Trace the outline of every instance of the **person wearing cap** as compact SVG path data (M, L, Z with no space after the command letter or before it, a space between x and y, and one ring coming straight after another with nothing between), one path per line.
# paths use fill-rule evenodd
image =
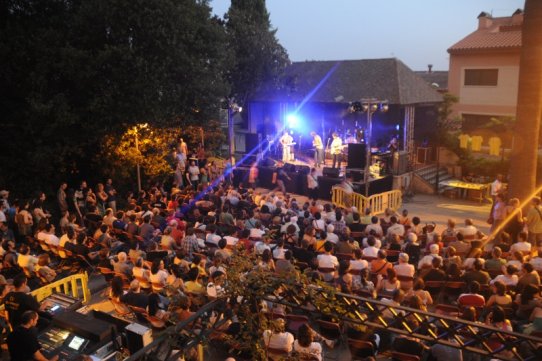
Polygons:
M526 218L526 223L528 230L528 240L534 248L542 241L542 215L541 198L536 196L532 198L531 207L527 213Z

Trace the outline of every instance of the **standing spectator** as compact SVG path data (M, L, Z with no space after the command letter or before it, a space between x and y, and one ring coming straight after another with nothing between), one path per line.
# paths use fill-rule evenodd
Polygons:
M19 211L16 216L16 221L20 237L24 237L32 235L32 231L33 221L32 216L29 211L29 205L30 207L29 201L26 200L21 202L21 207Z
M68 210L67 196L65 191L67 188L67 183L63 182L60 186L57 192L57 200L61 215L62 214Z
M541 201L540 197L532 197L531 207L527 213L527 218L526 222L528 229L528 239L532 246L535 247L537 246L539 242L542 242L542 211L540 205Z
M111 178L108 178L104 189L107 194L107 198L106 203L107 201L107 206L112 209L115 214L117 212L116 201L116 196L117 192L113 185L113 182Z
M315 168L312 168L310 172L307 176L307 186L309 195L308 196L309 199L316 200L318 199L318 182Z
M198 186L199 181L200 171L199 167L196 165L195 161L191 161L187 171L187 176L188 184L192 186L196 191Z
M33 296L28 293L27 282L27 277L22 273L14 277L13 284L14 289L6 295L4 299L6 311L7 311L12 329L16 328L23 322L23 314L29 310L37 312L40 310L40 305Z

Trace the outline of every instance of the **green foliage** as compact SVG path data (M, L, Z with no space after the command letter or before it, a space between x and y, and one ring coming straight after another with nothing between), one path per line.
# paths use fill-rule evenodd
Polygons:
M226 28L228 35L229 48L233 50L236 59L229 75L232 88L231 95L241 104L246 104L248 99L264 84L271 84L271 86L278 86L280 77L285 67L290 63L286 50L281 46L276 37L276 29L272 29L268 13L265 6L265 0L232 0L230 9L226 15Z
M451 115L453 110L453 106L459 101L458 97L450 93L445 93L443 96L443 101L440 105L438 109L437 122L437 141L441 144L445 146L450 146L451 137L455 137L461 128L461 119L457 118L452 118ZM457 143L456 138L453 144Z
M474 157L470 155L465 155L459 159L459 164L462 168L464 174L473 173L477 175L482 176L488 177L492 179L498 174L506 174L509 168L509 160L500 160L490 159L482 157Z
M211 15L211 10L206 1L150 0L93 0L77 1L39 0L8 0L1 3L2 21L0 25L0 53L3 60L0 75L0 104L3 110L3 130L0 134L0 183L17 193L25 194L34 189L55 190L60 180L74 180L83 177L93 181L105 176L101 157L91 162L107 136L120 136L127 127L140 123L181 127L205 123L217 116L218 99L229 93L226 75L231 60L223 25ZM89 169L91 164L101 165L96 170Z

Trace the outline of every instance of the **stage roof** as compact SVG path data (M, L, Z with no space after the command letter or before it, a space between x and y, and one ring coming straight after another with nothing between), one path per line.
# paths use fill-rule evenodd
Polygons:
M293 62L285 71L284 84L281 89L268 91L262 90L251 101L264 101L301 102L314 90L314 94L307 100L311 102L338 103L346 103L366 98L376 98L380 100L387 100L392 104L405 105L427 103L437 103L442 101L441 95L419 76L398 59L394 58L380 59L349 60L335 61L315 61Z

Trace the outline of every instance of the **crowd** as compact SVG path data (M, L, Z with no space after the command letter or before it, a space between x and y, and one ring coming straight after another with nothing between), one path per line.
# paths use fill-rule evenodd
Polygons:
M406 209L399 214L389 209L382 216L373 215L370 209L342 208L316 201L300 202L293 196L280 192L260 192L242 185L235 187L226 179L221 180L212 172L215 182L208 188L209 179L195 172L188 185L179 183L168 193L157 186L119 200L112 179L97 185L95 193L84 181L71 193L64 182L55 197L62 216L56 223L45 206L45 194L40 192L34 200L10 201L8 192L1 191L0 227L2 267L0 271L0 289L12 329L19 327L24 311L40 311L39 306L25 298L29 290L79 270L99 270L110 283L110 299L119 314L133 314L158 329L190 317L201 305L224 294L228 284L228 270L231 258L240 254L253 256L255 270L295 277L302 273L315 282L323 281L343 292L379 299L391 305L403 305L422 310L450 313L450 304L458 317L522 333L538 335L542 334L542 302L539 273L542 269L542 217L540 199L535 197L525 218L516 216L492 242L467 219L460 226L451 218L446 225L425 224L419 217L410 215ZM321 361L324 349L334 347L334 340L310 321L292 331L282 317L261 335L262 345L278 354L296 352ZM351 325L340 325L349 339L372 343L370 356L387 349L419 356L429 355L437 360L450 360L449 356L476 359L475 355L436 345L430 348L419 340L404 336L395 337ZM261 312L285 315L293 311L269 302L262 304ZM508 214L517 208L515 200L498 211ZM225 331L234 333L237 328L234 320ZM408 319L409 326L416 328L417 319ZM383 317L393 317L384 311ZM332 318L322 322L337 322ZM499 194L497 202L504 202Z

